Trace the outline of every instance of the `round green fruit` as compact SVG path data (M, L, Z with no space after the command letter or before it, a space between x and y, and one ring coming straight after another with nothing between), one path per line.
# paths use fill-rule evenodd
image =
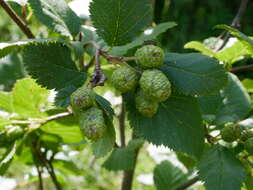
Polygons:
M171 94L171 84L170 82L163 72L159 70L154 69L152 70L145 70L142 75L140 81L140 86L143 91L147 97L148 96L151 99L156 100L154 101L161 102L167 100Z
M135 99L136 108L143 116L147 117L151 117L155 115L158 109L159 105L157 102L151 100L146 97L144 93L141 90L137 92Z
M248 138L250 139L246 140L244 145L245 149L249 154L253 154L253 138Z
M238 139L239 137L240 139L241 134L241 130L240 126L239 126L235 124L230 124L226 126L221 130L221 136L224 141L228 142L232 142Z
M75 113L79 113L82 110L84 110L94 105L95 99L95 94L91 88L88 88L84 86L79 88L74 92L73 92L70 98L71 99L71 103L73 110Z
M163 64L164 60L165 57L164 52L160 47L152 45L146 45L136 51L135 55L137 64L140 66L144 68L155 68L159 67Z
M81 113L80 118L80 127L82 132L88 139L96 141L102 137L106 129L105 121L104 119L102 110L96 107L92 107Z
M242 130L241 139L243 141L245 141L249 139L249 138L253 138L253 131L251 130L244 130L243 132Z
M135 70L134 69L127 66L122 66L120 67L119 67L113 72L112 77L112 82L114 87L121 92L124 93L132 90L137 86L138 82L138 76Z

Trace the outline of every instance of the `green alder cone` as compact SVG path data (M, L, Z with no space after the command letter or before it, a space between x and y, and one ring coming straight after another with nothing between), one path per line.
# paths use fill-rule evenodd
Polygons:
M145 70L142 75L140 81L140 86L143 91L145 94L145 95L158 102L162 102L166 100L170 97L171 93L171 83L162 71L155 69L151 69L153 70Z
M145 68L156 68L161 66L164 62L165 55L163 50L160 47L152 45L146 45L136 51L135 55L137 64L142 67Z
M246 140L244 145L245 149L249 154L253 154L253 137L251 138L250 138L247 140Z
M249 130L244 130L243 132L242 130L241 139L243 141L245 141L249 139L249 138L253 138L253 131Z
M239 126L235 124L230 124L226 126L221 130L221 136L224 141L228 142L232 142L240 138L241 134L241 130L240 126Z
M82 110L84 110L94 105L95 99L95 94L91 88L88 88L84 86L83 86L79 88L74 92L73 92L70 98L71 99L71 103L74 113L77 114Z
M103 135L106 129L105 121L104 119L102 110L96 107L92 107L88 109L80 114L80 127L83 134L89 139L95 141L101 138Z
M147 117L151 117L156 114L157 110L158 110L159 104L156 102L151 100L146 97L144 93L141 90L137 92L135 100L136 108L142 115Z
M13 126L9 128L8 128L6 132L6 139L9 143L10 142L17 140L17 139L22 137L24 133L24 129L22 127L18 126Z
M123 66L119 67L113 72L112 77L112 83L115 88L121 92L124 93L132 90L137 86L138 82L138 76L135 70L127 66Z

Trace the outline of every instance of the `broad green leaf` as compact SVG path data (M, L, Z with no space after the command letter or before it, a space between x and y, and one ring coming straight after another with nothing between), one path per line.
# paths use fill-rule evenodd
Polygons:
M73 12L65 1L66 0L30 0L28 1L31 7L34 11L34 13L38 20L48 27L50 29L59 33L64 36L75 36L80 32L81 22L80 18Z
M13 158L14 154L15 156L16 149L17 147L16 142L12 144L7 150L4 155L1 156L0 161L0 176L4 175L6 171L9 167Z
M205 55L212 57L216 57L216 53L214 52L203 44L203 43L196 41L191 41L184 45L184 48L189 49L193 49L200 52Z
M56 41L56 39L30 39L28 40L16 41L4 42L0 43L0 58L2 58L14 51L17 50L21 49L26 46L33 45L44 44L55 43Z
M74 62L72 62L70 49L63 45L58 43L54 43L56 44L42 45L30 46L25 48L23 54L24 62L30 75L37 80L37 82L43 86L45 86L49 89L53 89L60 90L65 88L69 86L73 86L76 88L80 87L84 82L86 78L86 74L78 71Z
M108 117L106 120L107 129L105 133L102 137L102 138L92 144L92 147L93 153L97 159L104 156L112 150L115 144L115 138L116 140L115 134L115 130L112 123Z
M11 113L14 111L13 104L13 98L11 93L9 93L1 92L0 95L0 109L5 111Z
M82 141L83 139L78 123L77 119L76 118L72 116L68 116L68 117L61 118L53 121L48 122L39 129L41 129L45 132L57 135L62 138L63 143L70 144L74 143L78 143Z
M141 30L147 26L151 20L152 16L152 5L151 1L147 0L106 0L108 1L100 0L93 0L90 5L90 11L91 15L90 16L94 26L97 30L97 34L105 40L109 46L116 46L123 45L133 40L134 37L139 34Z
M206 95L219 90L224 87L227 81L227 75L223 67L219 62L214 59L204 55L197 53L184 54L168 53L165 59L165 64L162 69L172 83L174 89L180 93L187 95Z
M55 99L55 105L59 107L67 107L70 103L70 96L76 89L76 87L72 85L67 86L66 88L64 88L57 92Z
M112 119L113 114L114 116L114 111L111 107L111 103L101 96L100 95L96 95L95 99L96 99L97 104L102 108L108 117Z
M149 29L153 31L152 32L151 34L143 34L139 37L138 37L133 41L127 44L126 45L113 47L111 51L110 52L111 55L120 56L121 56L125 55L128 51L129 50L136 47L141 45L146 41L155 39L161 34L166 31L170 28L175 27L177 24L174 22L165 22L167 23L162 23L158 25L151 29Z
M66 175L81 175L82 171L71 161L64 160L54 159L53 164L55 168L56 169L62 173Z
M115 171L122 170L130 170L134 168L136 156L136 150L142 146L144 142L142 139L133 139L128 143L127 147L119 148L115 148L111 154L105 162L104 161L103 167L107 168L106 169Z
M174 190L179 186L185 182L186 182L187 178L187 177L181 169L173 165L171 162L167 161L164 161L155 167L154 174L154 182L157 190Z
M11 121L10 120L6 120L6 119L0 117L0 130L5 126L11 124Z
M15 85L12 92L13 100L13 105L15 113L18 113L20 116L28 118L35 117L40 117L44 115L45 114L41 111L45 105L46 103L47 105L48 99L49 91L44 88L43 88L36 83L34 79L29 78L25 78L27 79L18 80Z
M158 111L152 118L144 117L135 109L134 96L133 94L129 94L124 97L127 103L128 119L130 120L130 124L137 134L152 143L156 145L162 145L162 144L179 152L184 152L192 155L198 158L202 152L204 139L203 133L203 129L201 126L201 118L199 110L197 101L195 98L182 95L173 94L167 101L160 104Z
M204 118L211 117L212 117L215 124L222 124L228 122L232 122L237 121L243 119L249 113L251 105L250 98L245 89L238 78L234 75L231 72L228 76L228 85L218 93L207 96L201 97L199 99L201 111L204 116Z
M2 59L0 59L0 85L3 85L3 90L8 91L10 91L17 79L24 78L25 74L24 70L24 66L20 58L17 54L18 53L13 53L8 56Z
M246 88L247 92L252 93L253 93L253 80L251 79L244 79L242 82L243 86Z
M226 190L224 189L233 190L240 190L241 188L242 183L244 180L246 176L246 172L243 166L237 158L227 149L219 145L215 145L207 150L204 154L200 162L199 167L199 175L201 179L205 182L205 187L209 190Z

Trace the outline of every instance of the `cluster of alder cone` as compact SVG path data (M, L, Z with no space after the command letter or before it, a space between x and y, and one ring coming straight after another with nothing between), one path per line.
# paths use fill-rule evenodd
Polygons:
M135 56L135 60L139 70L127 64L118 66L111 75L111 80L115 88L122 93L126 93L131 91L135 91L135 102L136 108L144 117L152 117L157 112L160 102L166 101L171 96L171 83L163 72L157 69L164 63L165 54L163 50L159 47L152 45L146 45L136 51ZM96 105L95 94L91 88L84 86L82 86L71 95L71 104L75 115L79 117L81 131L86 137L92 140L98 140L104 133L106 129L105 120L103 116L103 111Z
M240 125L232 123L228 123L221 131L221 136L223 140L229 143L231 143L235 141L237 141L243 145L245 149L249 154L253 154L253 131L246 129L242 128Z

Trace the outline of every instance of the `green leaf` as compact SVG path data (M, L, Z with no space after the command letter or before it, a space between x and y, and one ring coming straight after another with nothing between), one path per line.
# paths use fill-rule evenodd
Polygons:
M115 130L112 123L108 117L106 120L107 129L105 133L102 137L102 138L92 144L92 147L93 153L97 159L104 156L113 149L113 148L115 144L116 137L115 136Z
M70 103L70 95L78 88L74 87L76 86L70 85L58 91L55 98L55 105L59 107L63 107L66 108Z
M45 44L54 43L58 40L54 39L30 39L28 40L16 41L4 42L0 43L0 58L2 58L14 51L17 50L21 49L26 46L32 45Z
M245 88L246 88L247 92L252 93L253 93L253 80L251 79L246 78L246 79L243 80L242 83Z
M53 162L53 164L55 168L56 169L62 173L66 175L81 175L82 173L82 171L76 166L74 162L65 160L54 159Z
M29 0L29 3L31 7L34 11L34 13L38 20L48 27L50 29L59 33L64 36L75 36L80 32L81 22L80 18L73 12L65 1L66 0Z
M41 110L46 103L47 105L48 99L49 91L44 88L43 88L36 83L34 79L29 78L25 78L27 79L18 80L14 87L12 92L13 100L13 105L15 113L19 114L21 116L26 118L35 117L41 117L45 115Z
M73 116L69 116L67 117L66 117L55 120L48 122L39 129L41 129L45 132L57 135L62 138L63 143L69 144L78 143L82 141L83 139L78 123L77 119Z
M212 57L216 57L216 53L214 52L203 44L203 43L196 41L191 41L184 45L184 48L189 49L193 49L200 52L205 55Z
M231 72L228 76L228 85L218 93L207 96L201 97L199 99L201 111L205 119L206 118L211 117L215 124L221 124L229 122L232 122L243 119L249 112L250 111L251 103L250 98L245 89L238 78L234 75Z
M9 120L4 119L0 117L0 130L7 125L11 124L11 121Z
M205 183L207 190L226 190L224 189L233 190L240 190L241 188L242 183L244 180L246 176L246 172L243 166L237 158L227 149L221 146L217 145L215 145L207 150L204 154L200 162L199 167L199 175L200 177Z
M206 95L211 93L217 91L223 87L224 87L227 81L227 75L222 65L216 60L204 55L197 53L184 54L168 53L165 59L165 65L161 67L171 82L175 90L181 93L188 95Z
M1 156L0 163L0 176L4 175L6 171L9 167L13 158L14 154L15 156L16 150L16 142L14 143L10 146L2 157Z
M55 89L59 91L69 86L73 86L76 88L80 87L84 82L86 78L86 74L78 71L74 62L72 62L70 49L63 45L58 43L54 43L56 44L42 45L30 46L25 48L23 54L24 62L30 75L37 80L37 82L43 86L45 86L49 89Z
M152 118L144 117L135 109L134 96L133 94L129 94L124 97L127 103L128 119L130 120L130 124L137 134L152 143L158 145L162 145L162 144L179 152L184 152L192 155L198 158L202 152L204 139L203 133L203 129L201 126L201 117L198 106L198 102L195 98L186 96L173 94L167 101L160 104L158 111Z
M168 161L164 161L155 167L154 174L154 182L157 190L174 190L179 186L185 182L186 182L187 178L185 174L184 174L182 170L172 164L172 163Z
M106 41L108 45L113 46L117 46L125 44L133 40L134 37L143 29L148 25L151 20L152 16L152 6L151 1L147 0L110 0L106 1L102 0L93 0L90 5L90 14L93 24L97 30L97 34L101 37Z
M0 95L0 109L5 111L11 113L14 111L13 104L13 98L11 93L9 93L1 92Z
M167 23L162 23L158 25L153 28L152 29L152 33L150 34L143 34L139 37L137 38L133 41L127 44L126 45L113 47L111 51L110 52L111 55L120 56L121 56L125 55L128 51L129 50L138 46L140 46L146 41L155 39L161 34L171 28L176 26L177 24L174 22L165 22Z
M24 66L20 58L17 54L16 52L2 59L0 59L0 77L1 75L0 81L0 85L3 85L3 90L8 91L10 91L17 79L24 78L25 74L24 70Z
M96 99L97 104L101 107L109 118L112 119L113 114L114 116L114 111L111 107L111 103L101 96L100 95L96 95L95 99Z

